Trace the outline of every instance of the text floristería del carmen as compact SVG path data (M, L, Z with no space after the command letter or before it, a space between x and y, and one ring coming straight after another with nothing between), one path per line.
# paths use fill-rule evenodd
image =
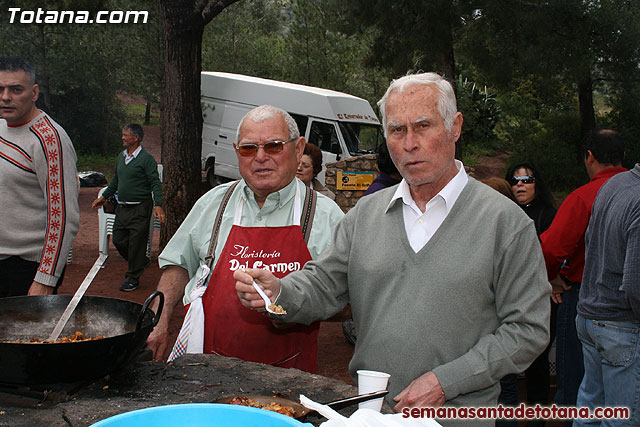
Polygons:
M236 258L230 260L230 270L234 271L238 269L254 268L267 270L273 273L283 273L287 274L294 271L300 270L302 266L300 262L283 262L279 261L271 263L266 262L266 260L273 259L279 259L282 255L276 250L270 252L266 252L262 250L256 251L251 250L249 246L235 245L234 250L231 256Z

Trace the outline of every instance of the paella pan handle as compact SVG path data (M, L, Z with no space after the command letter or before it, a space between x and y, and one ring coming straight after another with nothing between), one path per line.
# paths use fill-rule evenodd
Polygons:
M139 315L136 327L136 332L140 330L144 317L145 313L152 301L155 297L159 297L160 299L157 312L154 317L152 323L152 328L156 326L160 318L162 311L164 303L164 297L163 293L159 291L156 291L150 295L144 303Z

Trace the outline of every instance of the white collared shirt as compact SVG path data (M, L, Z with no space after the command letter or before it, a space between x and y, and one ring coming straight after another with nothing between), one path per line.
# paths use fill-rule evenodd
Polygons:
M139 147L130 155L128 154L128 150L125 149L124 152L125 160L124 158L125 164L126 165L128 165L133 159L137 157L137 156L140 152L142 148L141 146L137 146Z
M438 229L451 210L468 181L468 177L465 171L464 166L459 160L455 160L455 164L459 172L447 183L443 189L426 204L425 213L421 212L411 195L408 183L403 179L399 185L387 208L387 211L396 200L401 199L403 204L403 216L407 237L412 248L417 253L428 242Z

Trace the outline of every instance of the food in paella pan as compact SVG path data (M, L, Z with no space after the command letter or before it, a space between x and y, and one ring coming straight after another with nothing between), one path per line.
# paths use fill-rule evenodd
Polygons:
M92 337L85 334L77 330L74 334L67 336L61 337L53 343L66 343L73 342L90 341L102 339L106 337L102 335ZM14 343L21 344L26 343L30 344L47 343L52 343L51 341L45 340L38 338L32 338L28 341L20 340L7 340L1 342L8 343Z
M236 405L247 406L267 410L289 416L290 417L295 418L295 410L291 407L283 405L274 401L267 403L262 403L244 396L240 396L232 398L230 404Z

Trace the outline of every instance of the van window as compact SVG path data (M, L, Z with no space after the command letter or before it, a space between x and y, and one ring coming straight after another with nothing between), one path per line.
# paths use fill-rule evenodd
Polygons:
M382 133L379 126L348 122L339 122L339 127L351 155L373 153L375 153L377 146L382 142Z
M323 151L330 152L337 155L341 155L340 144L334 124L316 121L314 120L311 127L308 141L316 145Z
M308 117L303 115L295 114L290 113L290 114L295 121L298 127L301 136L305 136L308 121Z

